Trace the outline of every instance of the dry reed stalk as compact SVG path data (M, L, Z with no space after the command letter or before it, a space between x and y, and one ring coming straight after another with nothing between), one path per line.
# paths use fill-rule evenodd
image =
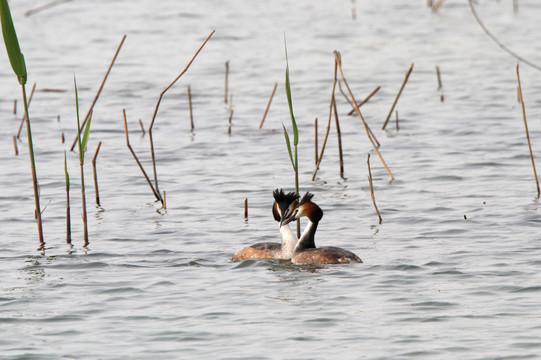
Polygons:
M61 143L64 144L65 142L65 136L64 131L62 131L61 136Z
M34 14L47 9L58 5L70 1L68 0L56 0L49 3L42 5L38 7L25 12L25 16L27 17Z
M373 204L379 219L379 224L383 223L382 222L382 218L376 203L373 186L371 170L370 163L370 154L368 154L367 158L367 162L369 177L368 175L370 189L371 193L371 196Z
M95 194L96 202L98 206L101 206L100 201L98 183L97 175L96 160L102 143L103 142L99 141L92 161L93 169L94 184L95 190Z
M148 129L150 144L150 148L152 160L153 174L154 174L155 194L162 203L163 206L163 200L160 193L158 184L156 168L156 164L154 148L152 132L153 127L157 114L161 101L164 95L180 78L186 72L197 56L211 37L215 32L214 29L207 37L188 63L185 67L175 79L165 87L160 94L157 101L150 125Z
M317 165L318 161L318 118L315 118L314 127L315 132L314 136L314 140L315 158L315 165Z
M16 136L13 136L13 141L15 156L18 156L19 152L18 149L17 140Z
M99 97L107 79L112 68L115 62L121 48L126 38L126 35L123 36L120 43L117 48L112 60L107 70L100 86L96 94L86 115L81 125L81 128L84 128L88 120L92 113L94 107ZM69 151L73 151L74 148L77 142L77 135L71 146Z
M436 71L438 83L438 89L440 92L440 101L443 102L444 100L444 95L442 82L441 77L440 70L438 65L436 65Z
M17 99L14 99L13 108L13 114L16 115L17 113Z
M276 91L277 87L277 82L275 82L271 95L269 99L265 110L261 121L259 127L260 130L262 127L268 112L272 101Z
M188 97L189 107L190 121L191 131L192 133L194 129L193 112L192 105L191 90L190 85L188 85L187 88Z
M332 100L333 102L334 114L337 133L338 145L339 155L340 173L340 177L344 179L344 171L343 156L342 147L341 132L339 123L339 119L336 104L334 96Z
M226 61L225 64L225 74L224 93L224 103L227 104L228 102L228 85L229 67L229 61Z
M33 94L34 94L36 86L36 82L35 81L30 92L28 100L28 107L30 107L31 102L33 98ZM19 127L17 133L16 138L18 139L20 138L20 134L22 130L22 128L25 122L25 115L23 114Z
M70 191L70 182L67 164L67 158L66 151L64 151L64 166L66 186L66 243L70 245L71 245L71 224Z
M165 210L167 209L166 196L166 192L164 189L163 194L163 209Z
M129 139L128 127L127 123L126 112L124 108L123 110L123 116L125 129L126 141L128 149L129 149L137 163L145 178L151 189L157 200L162 201L161 196L158 194L146 172L143 167L136 154L130 144Z
M321 150L319 156L317 157L317 161L312 177L312 181L314 181L321 163L329 134L330 132L331 121L333 112L333 108L335 105L335 93L337 81L338 63L339 60L337 56L335 59L334 74L329 110L328 120L326 133L323 142Z
M230 115L228 121L228 132L229 136L231 134L232 126L232 119L234 111L232 108L230 111Z
M382 127L383 131L385 129L388 122L394 109L403 90L414 67L414 63L412 63L410 67L405 76L404 80L396 97L391 108L387 117Z
M245 198L244 203L244 219L247 220L248 220L248 198Z
M344 97L346 101L350 104L350 106L354 109L355 106L354 105L349 98L349 97L344 91L342 88L341 82L339 80L338 83L339 90Z
M524 101L522 93L520 77L519 72L519 67L518 63L516 69L518 84L519 94L521 102L522 111L526 134L530 156L537 188L537 195L538 199L541 194L539 182L537 175L535 164L534 157L531 144L528 128L526 115Z
M438 0L434 5L433 3L432 10L432 11L437 12L439 9L443 4L445 0Z
M399 131L399 121L398 112L396 109L395 113L396 119L395 117L396 127L396 131Z
M142 133L143 137L145 135L146 131L144 127L143 123L141 119L139 119L138 122L140 126Z
M381 87L378 85L367 97L357 104L357 105L359 108L363 105L370 100L371 97L379 91ZM354 106L351 103L351 101L347 97L348 101L352 106L352 108L348 114L346 115L353 115L355 112L356 111ZM347 96L346 94L345 96Z
M355 104L355 108L358 115L362 122L365 129L366 134L370 141L373 147L389 175L392 181L395 178L392 174L378 148L378 147L373 139L370 135L370 132L367 124L362 115L352 92L345 78L341 64L340 56L339 52L334 50L336 60L337 58L338 67L340 71L341 76L348 91L351 97L352 102Z

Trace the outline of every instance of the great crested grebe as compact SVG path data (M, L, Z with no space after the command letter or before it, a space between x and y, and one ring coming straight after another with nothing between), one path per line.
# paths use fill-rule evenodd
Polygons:
M302 198L294 212L283 221L283 224L287 224L292 221L304 216L308 218L309 222L297 244L291 258L292 263L297 264L309 264L313 265L326 264L340 264L353 262L362 263L362 260L352 252L343 249L338 247L328 246L316 248L315 241L315 235L319 221L323 218L323 212L319 206L311 201L313 194L308 192Z
M297 243L297 238L292 232L288 224L282 224L283 220L290 216L298 204L298 200L300 196L293 192L286 193L281 189L276 189L273 193L275 200L272 209L274 219L281 224L280 229L281 243L275 242L270 242L258 243L247 247L241 250L230 259L234 261L240 260L273 258L284 259L290 259Z

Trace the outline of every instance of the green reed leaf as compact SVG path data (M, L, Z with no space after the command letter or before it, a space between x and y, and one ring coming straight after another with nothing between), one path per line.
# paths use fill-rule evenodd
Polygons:
M282 122L283 129L287 147L288 153L294 170L297 171L297 168L293 158L293 156L290 142L290 138L286 128L284 124Z
M86 150L89 137L90 127L91 122L92 118L93 111L91 111L88 118L85 128L83 138L81 144L81 145L83 152L83 154Z
M285 51L286 59L286 73L285 86L288 103L289 110L292 124L293 132L293 136L294 138L293 143L295 146L298 145L298 131L293 109L291 91L289 75L289 70L287 50L287 46L286 41L284 36Z
M0 0L0 17L4 41L10 62L13 70L20 84L26 84L27 74L24 57L21 51L12 18L9 6L7 0Z

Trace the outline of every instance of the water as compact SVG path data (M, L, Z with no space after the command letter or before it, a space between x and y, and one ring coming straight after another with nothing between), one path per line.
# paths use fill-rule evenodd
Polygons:
M355 2L357 20L351 20L351 2L158 1L72 1L26 18L23 13L40 3L28 0L10 4L30 75L29 83L38 82L31 113L42 198L46 251L39 253L25 136L19 144L20 156L14 157L12 139L22 112L12 115L13 100L21 95L4 51L0 52L1 163L0 190L0 355L3 359L112 358L257 359L496 359L536 359L541 351L541 308L540 213L516 89L516 60L492 43L475 22L466 1L449 1L435 14L422 1ZM294 266L287 262L263 261L229 262L233 252L258 241L277 241L278 227L271 217L272 189L293 187L293 175L284 144L281 122L290 126L284 90L284 32L287 37L294 106L300 129L300 191L311 190L325 214L317 235L318 244L344 247L358 254L365 264L316 268ZM340 179L334 126L317 179L313 182L313 118L319 117L321 145L327 120L335 49L341 51L345 74L359 101L380 84L381 90L361 110L382 144L381 152L397 180L392 182L366 139L359 119L344 115L350 109L341 94L337 98L342 127L346 179ZM62 133L70 144L75 134L73 72L79 82L82 113L86 113L123 33L128 36L95 109L86 168L90 237L90 249L83 249L77 154L68 153L72 187L73 250L65 244L65 200ZM476 9L500 40L531 61L540 63L538 2L521 0L517 13L509 2L481 1ZM154 130L160 188L167 193L167 212L160 209L125 145L122 109L127 109L131 142L149 172L148 136L142 136L137 121L140 117L148 127L160 91L181 71L212 28L216 33L187 72L163 99ZM523 64L521 76L534 151L539 158L540 73ZM401 130L394 129L394 116L386 131L379 131L411 62L416 65L397 106ZM227 134L229 111L223 100L224 64L229 59L234 112L232 134ZM102 208L95 208L90 161L99 140L104 142L97 160ZM371 203L365 160L370 151L377 203L384 219L380 226ZM262 131L257 128L275 81L280 84ZM191 85L196 133L190 134L186 85ZM441 67L445 101L441 103L434 66ZM249 200L249 221L243 221L243 199ZM66 92L42 92L46 87Z

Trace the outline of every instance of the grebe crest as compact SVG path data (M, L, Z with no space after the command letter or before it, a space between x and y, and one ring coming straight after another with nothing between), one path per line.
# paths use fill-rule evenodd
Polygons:
M280 229L281 243L275 242L270 242L258 243L247 247L236 253L230 260L262 259L269 258L290 259L294 250L298 239L291 231L287 224L282 225L283 220L292 215L298 205L298 200L300 196L293 192L286 193L281 189L277 189L272 193L275 200L272 207L273 218L280 223Z

